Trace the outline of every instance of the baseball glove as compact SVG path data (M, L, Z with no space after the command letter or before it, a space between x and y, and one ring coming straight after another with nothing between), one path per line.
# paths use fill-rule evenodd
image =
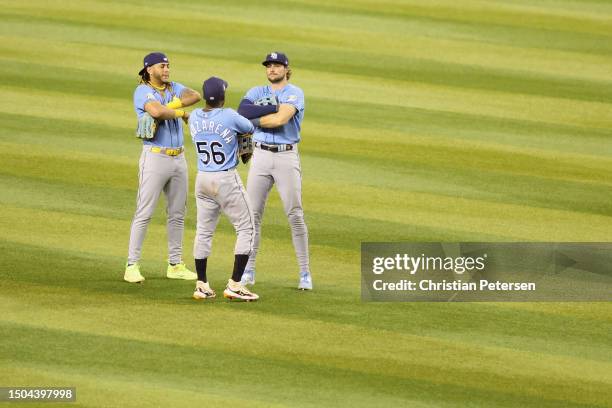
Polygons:
M157 127L157 122L149 113L145 112L139 119L136 134L137 137L142 139L149 140L154 138Z
M278 105L278 100L276 96L274 95L270 95L272 96L266 96L261 98L254 102L254 105L263 106L274 105L274 106Z
M238 146L238 154L245 165L251 158L253 153L253 147L252 134L242 134L237 136Z

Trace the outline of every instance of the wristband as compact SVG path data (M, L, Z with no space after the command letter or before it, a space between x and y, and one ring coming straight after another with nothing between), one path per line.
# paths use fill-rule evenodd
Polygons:
M175 112L175 118L181 118L185 115L185 111L180 109L177 109L173 112Z
M171 109L178 109L182 107L183 107L181 100L175 96L176 97L173 97L172 101L167 104L166 106Z

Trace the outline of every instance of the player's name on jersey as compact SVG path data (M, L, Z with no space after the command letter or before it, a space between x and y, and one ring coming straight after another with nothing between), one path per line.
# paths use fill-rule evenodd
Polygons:
M194 120L190 125L190 130L193 135L201 133L213 133L218 135L223 138L226 144L230 143L234 137L233 132L222 124L208 119Z

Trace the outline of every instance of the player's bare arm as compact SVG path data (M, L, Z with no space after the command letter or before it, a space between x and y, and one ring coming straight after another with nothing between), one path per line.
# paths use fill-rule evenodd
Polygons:
M280 104L278 112L273 114L268 115L261 117L259 122L259 126L263 128L274 128L279 127L284 125L294 116L297 111L294 105L288 104Z
M185 107L193 105L200 101L202 99L200 94L196 91L188 88L185 88L181 94L180 99L183 108L184 107Z
M157 101L151 100L146 103L144 107L145 111L149 113L152 117L159 120L163 120L174 119L178 117L184 117L186 113L184 111L176 109L176 110L163 105Z

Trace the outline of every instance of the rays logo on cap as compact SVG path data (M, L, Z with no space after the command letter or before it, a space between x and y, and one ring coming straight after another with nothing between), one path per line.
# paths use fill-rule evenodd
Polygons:
M144 57L143 62L143 68L139 71L139 75L143 75L147 67L149 67L159 63L165 63L167 64L169 62L168 57L164 54L160 52L154 52L149 54L148 54Z
M271 55L271 58L275 59L279 58L278 57L277 53L273 52L269 55Z

